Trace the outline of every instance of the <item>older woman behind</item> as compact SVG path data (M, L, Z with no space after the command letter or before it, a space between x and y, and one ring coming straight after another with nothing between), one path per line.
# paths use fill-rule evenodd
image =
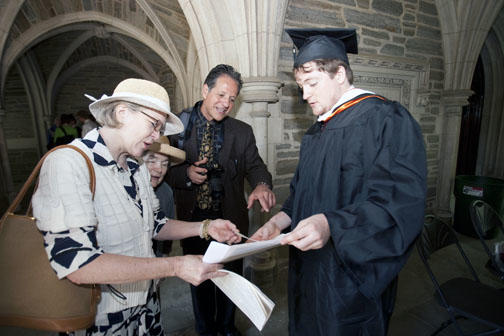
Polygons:
M235 225L228 221L219 220L189 223L166 218L150 184L147 168L136 161L159 137L161 133L170 134L182 132L182 122L170 111L168 94L165 89L153 82L137 79L127 79L118 84L111 97L104 96L90 105L90 111L102 127L91 131L82 139L76 139L71 143L84 151L92 161L96 176L96 190L93 201L89 186L89 174L83 158L76 152L70 149L60 149L50 154L46 159L41 170L38 189L32 198L33 210L39 230L43 233L47 252L51 265L60 279L66 277L76 284L102 284L102 295L94 325L87 330L87 334L99 335L114 334L161 335L160 308L154 279L170 276L176 276L194 285L219 275L220 265L202 263L202 256L190 255L181 257L155 258L152 248L152 237L159 240L178 239L192 236L211 237L219 241L236 242L240 240Z
M169 139L165 136L161 136L158 140L151 145L143 158L150 174L150 182L160 203L160 208L168 218L175 218L175 208L173 191L167 182L164 181L170 166L179 164L185 161L186 157L186 152L170 145ZM153 240L153 246L156 256L168 255L171 252L172 240L165 241Z

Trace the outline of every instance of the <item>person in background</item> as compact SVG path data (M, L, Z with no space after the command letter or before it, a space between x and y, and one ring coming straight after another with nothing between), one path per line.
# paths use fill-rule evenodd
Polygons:
M47 138L47 142L46 146L47 150L49 150L54 147L54 133L56 129L57 128L61 125L60 118L59 116L58 116L54 118L53 123L49 129L47 131L47 135L46 133Z
M98 125L90 112L85 110L79 110L76 114L77 119L81 124L81 131L80 135L82 138L91 130L98 127Z
M175 218L175 209L173 192L171 188L165 180L165 177L171 165L176 165L185 161L186 156L184 151L170 145L169 139L165 136L162 136L150 146L148 151L144 154L143 159L149 171L151 184L160 203L160 207L167 217L173 219ZM172 241L163 241L153 240L153 246L156 256L160 257L164 255L169 255L171 249Z
M202 90L203 99L190 108L183 111L181 117L188 121L184 134L174 137L170 143L176 144L187 153L187 162L172 168L169 175L169 182L174 190L178 219L196 221L206 218L225 218L237 224L240 231L248 233L248 211L257 199L264 211L269 211L275 204L275 196L272 191L272 177L258 153L252 128L247 124L229 116L242 86L241 75L230 65L220 64L211 69L206 78ZM201 335L240 335L234 324L235 305L209 280L197 286L191 286L191 291L197 332ZM183 253L187 255L204 253L209 245L209 241L190 238L182 240ZM238 274L242 274L243 260L239 260L226 264L226 268ZM253 190L246 201L244 195L244 185L245 177Z
M74 139L79 137L79 134L75 126L76 122L75 117L71 114L61 114L60 119L60 126L55 129L54 134L54 146L57 146L67 144L74 140Z
M426 157L423 139L419 125L406 109L398 103L353 86L353 76L346 52L358 52L355 29L288 29L288 33L298 48L294 61L294 77L317 120L303 136L297 169L290 185L290 193L281 210L260 228L251 238L256 239L271 239L284 230L291 230L282 240L282 244L290 244L288 292L290 335L386 335L396 296L397 275L406 262L415 240L422 230L426 195Z
M96 178L96 189L94 197L89 188L90 178L84 158L74 150L67 148L56 150L47 156L40 171L38 188L32 197L33 213L37 220L37 226L43 235L45 247L50 263L59 278L66 278L77 284L101 284L101 300L98 305L95 324L85 331L87 335L163 335L157 289L157 279L170 276L176 276L195 285L207 279L223 275L218 271L223 265L203 263L201 255L155 258L152 247L152 238L159 240L178 239L195 236L233 243L240 241L235 225L229 221L218 219L190 223L167 218L159 206L159 202L151 185L147 167L138 163L137 159L163 134L171 134L181 132L183 128L181 121L171 112L168 94L164 88L152 81L130 78L119 83L111 96L103 96L88 106L101 127L88 132L84 138L75 139L71 144L81 149L91 159Z

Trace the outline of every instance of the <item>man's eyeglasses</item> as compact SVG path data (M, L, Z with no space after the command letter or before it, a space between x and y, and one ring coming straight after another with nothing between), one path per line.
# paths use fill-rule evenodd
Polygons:
M149 159L145 161L146 164L150 166L160 166L164 168L167 168L170 164L169 160L159 160Z
M164 128L165 124L160 121L161 120L156 119L148 114L142 111L138 111L141 113L146 116L151 120L152 120L150 123L154 131L158 132L160 134L164 134Z

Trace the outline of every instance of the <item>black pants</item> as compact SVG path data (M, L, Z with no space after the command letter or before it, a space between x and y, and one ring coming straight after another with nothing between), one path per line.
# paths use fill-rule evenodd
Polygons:
M196 322L196 329L199 335L217 335L217 332L226 333L235 332L234 317L236 307L228 297L219 289L214 284L210 279L197 286L190 285L193 306L193 310ZM184 255L190 254L197 255L203 255L211 242L197 237L192 237L182 240L182 246ZM192 221L201 221L205 219L212 219L221 218L221 213L204 211L197 209L193 214ZM242 274L243 260L239 259L225 265L225 269L229 270L240 275Z

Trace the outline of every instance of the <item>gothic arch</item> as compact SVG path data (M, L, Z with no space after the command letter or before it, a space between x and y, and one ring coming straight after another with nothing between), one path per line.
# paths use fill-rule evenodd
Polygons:
M436 5L439 12L439 17L443 18L440 22L442 33L443 52L445 59L445 82L444 86L445 90L449 90L470 89L473 73L477 60L486 37L499 11L503 4L503 0L491 0L494 4L490 5L485 1L457 0L436 0Z
M71 43L60 56L53 68L48 78L46 87L47 95L47 104L48 111L53 111L54 99L57 92L53 89L63 67L74 51L78 49L85 41L95 36L102 36L108 34L105 27L98 29L87 30ZM154 70L141 54L119 35L114 35L110 37L115 40L116 40L137 58L142 64L147 71L141 71L133 70L148 79L158 82L159 79ZM121 62L117 59L118 63L123 64L128 62ZM94 62L89 62L89 64L96 63Z
M2 87L4 87L5 80L8 70L19 56L36 42L53 34L61 28L73 30L72 25L92 21L108 25L107 29L108 31L128 36L147 46L152 50L168 65L175 75L182 90L182 101L187 105L187 82L185 69L180 67L180 63L173 58L172 53L168 51L160 44L150 36L141 30L124 21L119 20L106 14L96 12L86 13L73 13L61 15L51 18L33 26L12 42L8 49L5 51L1 71Z
M440 22L441 28L444 59L444 89L441 99L441 108L442 116L440 124L441 143L439 157L439 171L436 192L437 211L439 215L451 217L450 203L455 177L459 142L462 107L468 104L468 99L472 92L470 88L475 67L485 39L504 2L503 0L478 1L464 0L435 0L439 16L443 18Z
M485 79L485 93L481 128L478 151L477 170L477 174L499 178L504 178L504 145L503 141L504 127L504 97L502 94L502 78L504 78L504 8L500 13L486 40L481 53L483 64Z
M60 89L65 83L68 80L76 73L82 69L94 64L98 64L111 63L131 70L136 73L142 78L149 80L154 81L156 80L156 76L148 72L129 62L115 57L107 56L99 56L97 57L88 58L83 61L74 64L59 75L58 79L55 83L52 92L53 96L56 97Z
M226 0L218 3L209 1L200 1L178 0L191 28L191 32L200 67L201 76L205 76L212 66L225 62L237 67L244 77L260 77L277 76L277 65L284 19L287 8L288 0L272 1L242 1Z

